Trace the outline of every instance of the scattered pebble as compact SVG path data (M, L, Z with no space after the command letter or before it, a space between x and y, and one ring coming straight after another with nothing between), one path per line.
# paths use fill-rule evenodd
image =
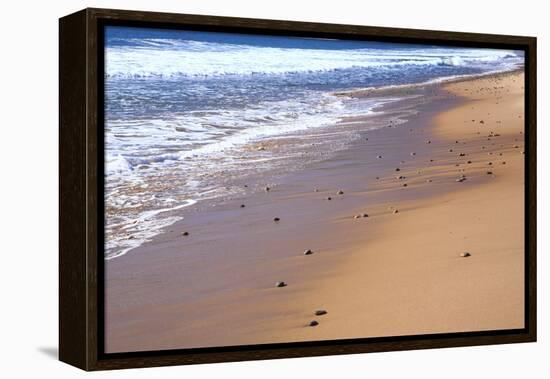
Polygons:
M183 233L182 231L182 236L188 236L189 234L189 232L185 231Z
M341 190L338 190L337 193L337 195L342 195L345 193Z
M380 159L383 157L380 155L378 155L377 158Z
M323 309L318 309L320 310L316 310L314 314L317 316L326 315L328 312L327 311Z
M464 252L459 255L462 257L469 257L472 255L468 252Z
M395 171L398 172L400 171L400 168L396 168Z
M281 221L280 220L280 218L278 217L276 217L272 220L275 222Z
M286 287L287 285L287 283L283 281L279 281L275 283L275 286L278 287Z
M265 189L265 191L270 191L270 187L266 186Z
M331 200L333 199L330 197L325 198L330 201Z
M431 144L431 140L427 140L426 142L427 144Z
M431 183L432 181L432 179L427 179L426 182Z
M395 214L399 213L398 209L394 209L393 212L393 214Z
M245 207L245 204L241 204L240 207L243 208Z
M312 320L309 324L310 327L314 327L320 324L319 323L319 322L315 320Z
M404 182L403 187L407 187L408 186L406 182L405 184Z
M487 175L491 175L494 173L491 171L487 171L486 173Z
M303 255L309 255L313 254L313 251L310 249L308 249L304 251Z

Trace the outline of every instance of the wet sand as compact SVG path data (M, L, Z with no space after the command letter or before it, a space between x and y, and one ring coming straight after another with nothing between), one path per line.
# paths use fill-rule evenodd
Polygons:
M523 73L518 72L434 86L430 93L430 101L418 106L418 112L404 124L360 133L362 137L334 156L262 186L260 178L245 196L187 210L184 219L150 242L120 257L106 262L106 352L116 352L367 337L518 328L523 327L524 198ZM326 310L326 314L315 316L315 310ZM276 282L284 282L286 286L276 288ZM269 186L269 191L251 189ZM315 319L317 326L307 326ZM314 254L304 255L309 248Z

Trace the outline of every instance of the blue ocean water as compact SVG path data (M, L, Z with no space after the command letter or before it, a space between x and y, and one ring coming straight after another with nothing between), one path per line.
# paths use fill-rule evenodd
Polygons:
M235 175L252 164L265 170L278 159L264 154L243 159L243 150L249 144L271 138L333 125L344 117L370 114L378 103L372 100L360 102L333 94L340 91L434 81L465 75L473 75L510 70L523 65L522 51L479 49L288 37L117 27L107 27L105 31L105 76L107 257L119 256L179 218L174 210L220 192L225 183L218 178L220 173Z

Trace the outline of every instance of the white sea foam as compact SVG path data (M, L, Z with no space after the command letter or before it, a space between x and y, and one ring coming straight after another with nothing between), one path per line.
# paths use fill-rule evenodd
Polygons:
M369 67L382 68L388 66L435 66L439 65L458 66L494 63L504 64L507 59L507 64L517 63L518 57L514 52L505 50L449 48L439 49L412 48L400 50L374 48L333 50L313 49L280 48L178 40L141 40L142 46L113 46L106 49L106 62L109 68L107 75L111 77L125 77L134 78L188 76L195 77L229 75L249 75L331 71L356 67L363 68Z

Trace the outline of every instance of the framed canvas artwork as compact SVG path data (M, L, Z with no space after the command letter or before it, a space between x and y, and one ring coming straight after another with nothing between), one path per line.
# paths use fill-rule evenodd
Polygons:
M60 19L60 360L90 370L536 341L536 176L536 39L524 37L95 9L87 9Z

